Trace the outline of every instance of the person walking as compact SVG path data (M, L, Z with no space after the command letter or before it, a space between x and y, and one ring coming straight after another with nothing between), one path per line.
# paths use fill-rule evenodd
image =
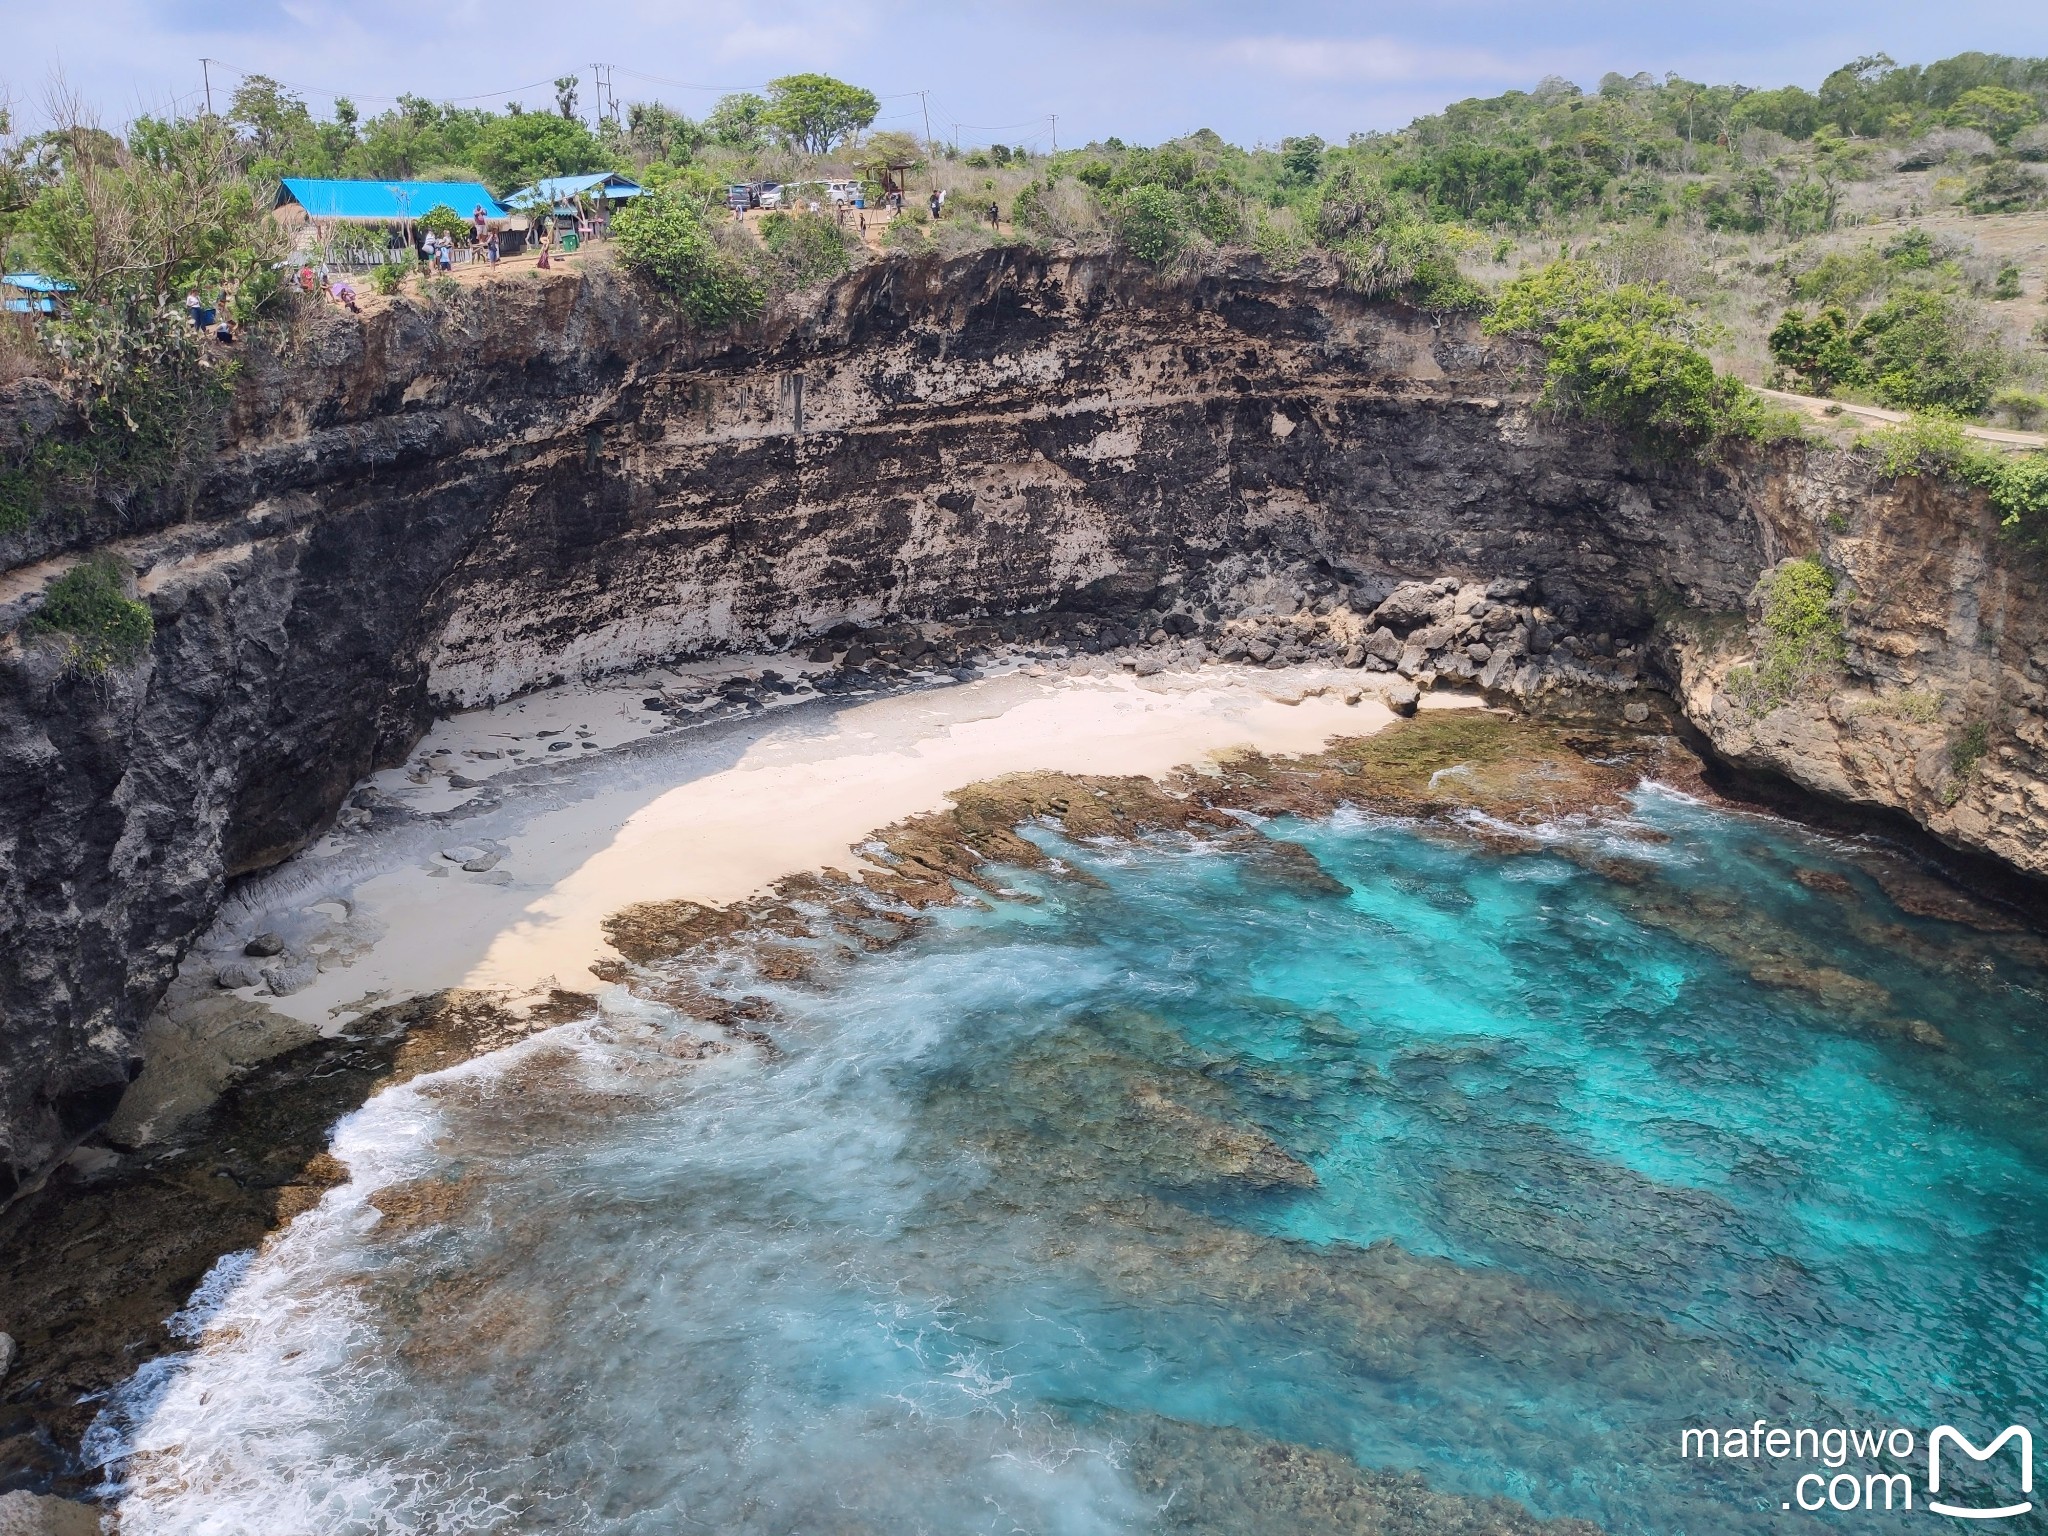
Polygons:
M501 253L501 243L499 233L493 229L489 234L486 249L486 260L488 265L495 266L499 261Z
M935 222L939 219L942 206L942 202L938 192L934 189L929 196L929 208L930 218Z

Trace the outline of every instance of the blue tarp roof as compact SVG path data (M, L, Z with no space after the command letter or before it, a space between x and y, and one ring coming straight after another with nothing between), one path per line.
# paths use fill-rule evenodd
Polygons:
M75 291L75 285L67 281L50 278L41 274L24 272L0 274L0 283L35 293L61 293Z
M607 201L642 195L644 189L629 178L614 172L548 178L511 194L506 201L513 208L529 207L542 201L559 206L580 194L591 191L603 184Z
M481 183L353 180L286 178L281 183L280 205L289 198L314 218L393 219L419 218L436 205L447 205L466 220L479 205L489 218L502 219L508 214Z

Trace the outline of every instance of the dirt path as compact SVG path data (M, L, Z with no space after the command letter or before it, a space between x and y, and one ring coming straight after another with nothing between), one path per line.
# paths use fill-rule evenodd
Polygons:
M1768 388L1758 388L1757 392L1765 398L1794 407L1811 416L1827 419L1836 416L1852 416L1862 419L1887 423L1903 423L1912 419L1907 412L1817 397L1811 397ZM1962 429L1967 436L2007 447L2039 449L2048 448L2048 434L1970 425L1965 424Z

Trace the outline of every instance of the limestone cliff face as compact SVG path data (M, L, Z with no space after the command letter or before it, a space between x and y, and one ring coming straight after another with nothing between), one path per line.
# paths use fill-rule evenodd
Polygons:
M282 859L321 829L359 776L406 753L435 711L692 651L772 646L850 619L938 619L1066 605L1124 614L1192 603L1263 571L1323 572L1365 589L1437 574L1529 580L1562 627L1645 639L1659 613L1679 615L1664 650L1688 712L1722 752L1824 792L1905 811L1947 839L2047 875L2041 570L1998 539L1974 498L1923 486L1881 488L1841 456L1797 452L1719 469L1646 463L1600 429L1550 420L1529 407L1530 355L1462 324L1239 270L1169 282L1109 261L1012 251L874 263L748 334L707 342L605 268L504 281L441 306L312 319L280 350L248 358L226 444L190 508L132 507L0 544L0 630L11 631L80 548L103 544L132 564L159 627L151 654L101 682L68 677L47 643L0 641L0 1188L106 1114L130 1075L135 1031L232 877ZM1842 698L1750 721L1717 688L1742 645L1736 613L1771 562L1820 547L1847 571L1855 671ZM1940 691L1946 713L1930 725L1859 707L1911 688ZM1987 721L1990 750L1968 777L1941 774L1956 729ZM16 391L14 421L48 415L47 401Z

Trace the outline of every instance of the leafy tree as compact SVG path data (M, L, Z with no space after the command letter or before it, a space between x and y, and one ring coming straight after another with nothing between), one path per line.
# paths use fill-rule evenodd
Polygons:
M1316 135L1283 139L1281 155L1282 180L1295 185L1309 185L1318 180L1322 173L1326 144Z
M424 231L452 238L468 236L472 228L470 221L447 204L435 204L416 219L417 226Z
M711 141L724 148L740 151L753 151L764 147L767 141L767 115L770 109L768 101L753 92L738 92L721 97L705 120L704 127Z
M528 185L550 176L582 173L599 168L604 157L597 140L580 120L536 113L491 118L470 148L472 159L490 185L501 192Z
M628 146L636 158L643 161L666 161L679 164L688 162L707 140L707 128L657 102L634 102L627 107L626 134Z
M1890 296L1859 323L1849 341L1863 360L1873 390L1885 403L1913 410L1935 410L1975 416L1985 410L1996 388L2010 374L2010 361L1995 341L1978 337L1956 296L1922 288L1908 288Z
M553 80L558 114L564 120L577 120L579 81L575 75L567 75Z
M761 120L792 147L819 156L870 126L879 112L879 100L872 92L815 72L781 77L769 82L769 104Z
M702 199L681 186L672 185L648 193L627 203L612 220L613 236L625 265L677 299L692 321L704 328L722 326L758 314L766 298L764 286L750 267L715 238Z
M2039 119L2042 113L2032 98L2003 86L1984 85L1975 87L1962 94L1948 111L1947 118L1952 125L1979 129L2001 145L2008 143L2016 132Z
M1707 329L1694 308L1664 288L1625 284L1610 287L1591 263L1563 259L1504 286L1484 326L1490 333L1520 335L1542 343L1547 355L1544 400L1551 405L1609 421L1656 451L1701 451L1722 437L1753 430L1759 411L1753 395L1738 381L1718 375L1700 346Z
M1810 392L1827 396L1840 386L1861 383L1867 378L1866 362L1852 342L1852 322L1842 308L1830 305L1809 321L1801 309L1788 310L1767 338L1773 359Z

